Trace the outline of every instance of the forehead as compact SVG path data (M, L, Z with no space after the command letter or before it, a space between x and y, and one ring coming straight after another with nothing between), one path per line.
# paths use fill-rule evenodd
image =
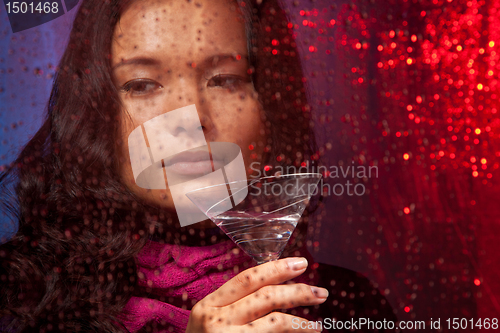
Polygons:
M115 64L126 58L139 54L147 53L151 55L166 56L182 58L188 57L207 56L223 52L228 53L239 53L246 52L246 45L245 24L242 15L235 2L227 0L197 0L193 1L177 0L138 0L126 9L115 28L112 44L113 63ZM187 61L194 59L183 59Z

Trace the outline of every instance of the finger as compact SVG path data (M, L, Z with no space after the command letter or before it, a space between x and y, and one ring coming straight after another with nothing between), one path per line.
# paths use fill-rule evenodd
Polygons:
M218 290L211 294L206 299L207 305L215 306L219 307L228 305L246 296L267 285L279 284L295 277L299 275L305 271L307 267L307 260L304 258L286 258L279 260L266 263L246 270L240 273L224 284Z
M287 332L301 332L310 333L321 332L322 326L321 322L308 321L302 318L279 312L273 312L248 324L244 325L244 332L282 333Z
M265 286L253 293L228 306L234 311L234 324L245 324L263 316L276 309L286 309L301 306L307 306L320 304L326 301L328 294L328 290L321 288L304 284L292 284L288 285L273 285Z

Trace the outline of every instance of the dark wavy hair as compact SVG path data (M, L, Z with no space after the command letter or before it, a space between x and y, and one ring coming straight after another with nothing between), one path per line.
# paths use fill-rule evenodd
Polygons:
M88 331L109 332L126 331L118 318L119 313L135 291L136 269L134 258L150 235L150 230L172 230L177 228L173 217L141 202L123 184L117 171L116 144L121 105L111 76L110 53L114 28L131 0L83 0L75 19L67 48L59 65L42 127L24 148L17 159L0 177L4 205L14 216L19 225L18 233L0 248L0 330L17 332L40 331ZM305 87L298 51L293 38L292 26L277 0L260 3L237 1L247 21L247 35L254 85L265 112L268 146L266 164L297 164L312 157L315 151ZM12 183L15 189L14 194L9 198L7 188Z

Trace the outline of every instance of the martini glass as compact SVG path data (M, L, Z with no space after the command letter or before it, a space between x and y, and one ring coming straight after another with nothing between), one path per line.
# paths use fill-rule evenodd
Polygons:
M318 192L317 185L323 175L315 173L300 173L274 176L220 184L202 188L186 193L187 197L209 218L237 244L243 251L249 255L259 264L278 259L285 247L309 201L310 197Z

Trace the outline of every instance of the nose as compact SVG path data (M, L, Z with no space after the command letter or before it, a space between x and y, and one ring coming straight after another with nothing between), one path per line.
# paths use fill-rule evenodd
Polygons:
M203 126L201 123L198 110L193 108L193 104L191 104L174 110L165 114L168 118L168 122L165 127L165 130L173 137L177 139L185 138L184 140L196 138L200 139L200 135L204 136L203 130Z
M171 130L172 135L176 136L183 135L194 135L200 131L202 131L207 140L211 137L213 137L214 125L212 121L212 111L210 106L206 99L204 87L203 89L197 81L195 75L185 77L179 74L176 81L175 87L172 87L172 103L169 109L174 110L194 104L198 114L198 119L193 119L192 114L188 117L183 117L177 121L175 123Z

